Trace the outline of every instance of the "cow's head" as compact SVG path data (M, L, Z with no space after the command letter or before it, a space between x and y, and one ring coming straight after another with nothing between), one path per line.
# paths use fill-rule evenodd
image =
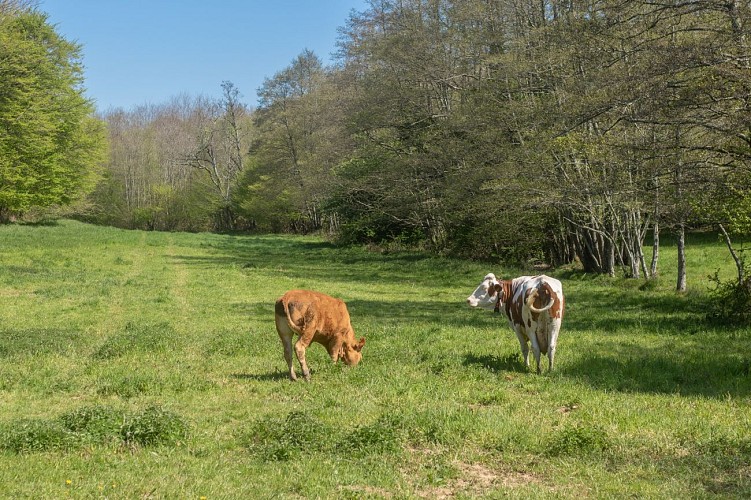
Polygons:
M360 338L360 341L345 341L342 345L340 357L346 365L353 366L357 365L361 360L362 356L361 352L365 342L365 338Z
M466 299L469 306L472 307L479 307L483 309L494 310L498 302L499 294L502 293L502 286L493 273L490 273L485 276L483 280L470 296Z

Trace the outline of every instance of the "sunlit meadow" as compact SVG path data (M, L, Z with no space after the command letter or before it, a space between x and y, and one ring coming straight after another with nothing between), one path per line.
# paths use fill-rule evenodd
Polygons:
M727 249L710 234L689 237L689 293L673 293L675 251L664 241L659 281L646 287L643 281L586 275L572 268L548 271L563 282L568 302L554 373L537 375L524 369L515 337L500 316L467 308L463 301L488 270L507 277L532 270L432 257L420 253L341 248L314 237L246 236L127 231L64 221L47 225L0 226L0 497L91 498L446 497L613 497L666 498L751 496L751 328L714 325L706 319L708 275L719 269L727 279L734 275ZM289 288L313 288L346 300L357 335L367 337L362 363L354 368L331 364L323 347L315 345L307 351L313 382L288 382L280 343L273 326L273 301Z

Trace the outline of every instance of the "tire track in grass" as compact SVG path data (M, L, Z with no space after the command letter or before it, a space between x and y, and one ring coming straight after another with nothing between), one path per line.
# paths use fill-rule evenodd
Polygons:
M186 292L186 288L188 284L188 271L184 261L177 253L176 249L174 236L170 235L168 241L165 253L168 260L168 265L172 272L172 279L169 292L177 306L176 315L177 318L185 318L189 317L193 311L190 300ZM184 326L185 322L179 321L174 324L175 329L179 334L183 335L187 334Z
M105 337L111 333L123 330L125 326L125 301L129 293L129 284L144 273L144 265L147 234L143 231L140 238L136 244L132 246L125 259L118 257L118 261L125 262L129 262L129 266L127 270L121 278L121 286L117 288L117 292L111 296L104 319L99 323L96 332L99 337Z

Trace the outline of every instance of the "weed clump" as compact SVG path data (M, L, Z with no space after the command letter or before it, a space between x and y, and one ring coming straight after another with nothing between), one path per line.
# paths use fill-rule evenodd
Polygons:
M65 428L60 422L37 419L24 419L4 426L0 430L0 448L20 454L70 448L75 444L76 436Z
M85 406L62 415L59 420L62 425L68 432L91 437L94 441L101 442L107 441L117 435L123 422L124 414L123 412L107 406L99 405Z
M246 445L251 451L260 455L266 460L287 461L297 456L302 452L322 451L330 440L334 430L319 419L301 411L293 411L283 417L273 416L268 416L256 422L250 431L243 439Z
M174 329L170 324L165 322L152 324L140 324L129 322L125 325L124 331L118 332L106 339L104 343L92 354L93 359L106 360L115 359L132 352L159 352L173 344L176 339L176 334Z
M114 408L98 405L81 407L53 419L25 419L7 423L0 427L0 449L20 454L56 450L70 450L93 444L120 444L148 446L177 444L188 436L188 426L181 417L158 406L152 406L140 411L129 414Z
M361 454L393 453L401 449L401 445L405 434L405 427L401 418L397 415L382 415L373 423L366 425L357 427L355 430L344 437L341 443L341 449Z
M577 424L560 429L553 437L548 449L550 454L554 456L576 455L587 455L604 451L609 447L609 440L606 432L598 426L585 426L581 424Z
M159 406L151 406L126 418L119 432L120 436L126 444L137 444L142 446L165 445L178 444L188 436L188 426L181 417Z

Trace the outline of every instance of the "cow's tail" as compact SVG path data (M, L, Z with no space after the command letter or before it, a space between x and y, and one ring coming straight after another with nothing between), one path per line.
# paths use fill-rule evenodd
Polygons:
M526 304L529 309L533 312L537 313L541 313L548 310L554 305L555 301L555 297L548 297L550 302L541 308L534 307L534 302L539 294L539 290L536 288L531 290L526 300ZM542 294L547 296L547 293Z
M299 334L299 326L294 324L291 314L294 309L294 302L290 301L285 297L280 297L275 304L275 319L277 326L282 325L286 325L290 331Z

